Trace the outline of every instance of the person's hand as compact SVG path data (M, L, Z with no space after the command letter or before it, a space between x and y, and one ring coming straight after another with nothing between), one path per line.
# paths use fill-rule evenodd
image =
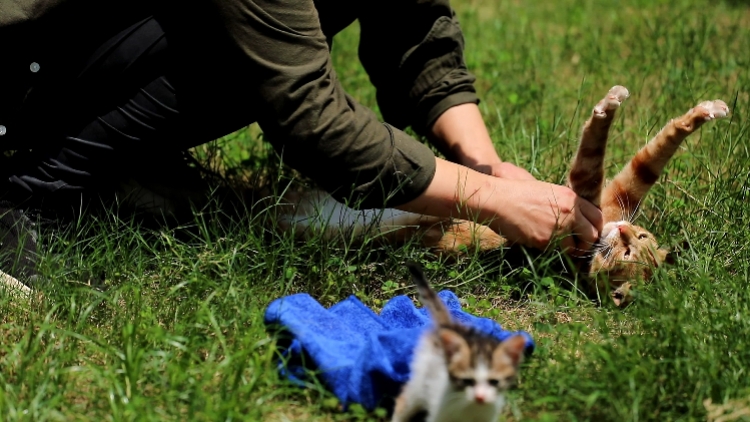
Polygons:
M567 187L534 180L513 180L507 182L494 205L498 216L491 224L491 227L513 242L544 250L557 236L562 237L561 244L563 250L573 256L585 255L598 239L603 223L601 210L589 202L578 196Z
M499 161L492 164L465 164L469 167L479 172L493 176L507 179L518 180L535 180L537 179L526 170L508 162L501 162Z
M566 252L574 256L586 255L598 238L603 224L602 211L589 202L579 197L570 188L535 180L522 180L489 176L452 162L436 158L436 172L430 184L422 194L410 202L396 207L406 211L442 217L454 217L486 224L512 242L544 250L558 236L562 236L561 245Z

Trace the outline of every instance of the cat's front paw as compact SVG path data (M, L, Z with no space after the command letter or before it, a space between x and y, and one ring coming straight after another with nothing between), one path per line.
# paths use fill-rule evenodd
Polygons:
M603 118L607 116L607 111L614 110L618 108L625 99L629 98L629 91L624 86L616 85L610 89L606 96L594 107L593 113L596 118Z
M702 115L705 119L707 121L717 118L724 118L729 114L729 110L728 105L723 101L718 99L713 101L706 101L702 102L696 106L695 111Z

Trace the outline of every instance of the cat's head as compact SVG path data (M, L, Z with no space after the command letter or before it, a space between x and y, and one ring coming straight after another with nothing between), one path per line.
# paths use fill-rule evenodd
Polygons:
M478 335L472 331L444 327L439 330L437 334L446 358L451 388L449 394L457 399L462 398L467 402L482 405L495 405L502 406L504 399L503 392L513 385L515 381L526 343L525 338L520 335L515 335L502 342L484 335Z
M598 245L594 249L594 254L591 261L589 275L593 279L600 290L609 291L612 298L617 306L624 306L632 302L632 291L633 283L650 279L653 274L653 269L670 259L669 250L660 247L654 235L647 230L628 221L607 222L603 227Z

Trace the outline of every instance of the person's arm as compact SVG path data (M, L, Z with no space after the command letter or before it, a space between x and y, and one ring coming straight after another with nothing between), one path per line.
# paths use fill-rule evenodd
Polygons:
M556 235L563 236L562 245L571 255L578 256L585 254L597 240L603 224L601 211L591 203L578 197L570 188L535 180L514 180L490 176L436 157L436 173L429 186L419 197L397 208L407 211L444 217L452 217L485 223L512 242L541 249L547 246Z
M361 24L360 58L377 90L378 103L386 121L400 128L411 126L418 134L426 136L447 159L485 173L500 177L529 180L534 178L530 173L510 163L503 162L497 154L477 106L478 100L473 83L475 79L466 67L463 54L464 41L461 29L448 0L409 1L405 0L385 0L378 2L366 2L359 19Z
M477 104L471 103L465 103L450 108L441 114L432 126L428 135L432 143L436 145L443 153L450 160L483 173L502 178L525 180L536 180L529 172L511 163L502 161L495 149Z
M258 82L258 99L264 136L283 152L288 163L310 177L338 199L346 199L350 193L363 200L361 208L397 207L431 215L482 219L511 240L542 248L552 235L556 215L573 218L562 219L560 232L567 233L576 226L569 221L580 223L583 239L590 239L591 223L587 227L574 206L577 199L567 188L534 181L513 181L485 175L456 164L437 159L427 147L399 130L379 122L373 113L346 95L333 70L326 41L312 0L211 0L211 4L241 56L234 64L248 69L248 77Z
M281 155L285 163L298 170L340 201L356 208L379 208L400 205L419 195L431 181L435 170L434 153L425 145L415 140L402 131L381 122L374 113L346 94L333 68L326 38L322 31L314 2L309 0L204 0L205 14L213 13L220 22L217 29L228 34L229 48L238 55L228 66L238 66L246 76L248 83L257 84L257 95L246 100L257 102L258 120L265 137Z

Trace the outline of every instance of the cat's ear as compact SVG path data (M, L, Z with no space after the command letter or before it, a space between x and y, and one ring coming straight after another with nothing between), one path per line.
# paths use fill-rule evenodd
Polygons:
M450 361L450 359L464 348L468 348L468 344L464 338L454 330L447 328L442 328L438 333L438 337L440 341L441 345Z
M691 249L691 245L688 239L683 239L683 240L673 243L671 248L660 248L657 252L661 262L664 262L670 265L674 265L680 256Z
M518 334L504 340L496 350L494 354L501 353L509 358L513 366L518 366L522 359L526 344L526 339L522 335Z
M669 249L665 248L660 248L657 250L657 254L660 263L665 263L670 265L674 265L676 260L676 253Z

